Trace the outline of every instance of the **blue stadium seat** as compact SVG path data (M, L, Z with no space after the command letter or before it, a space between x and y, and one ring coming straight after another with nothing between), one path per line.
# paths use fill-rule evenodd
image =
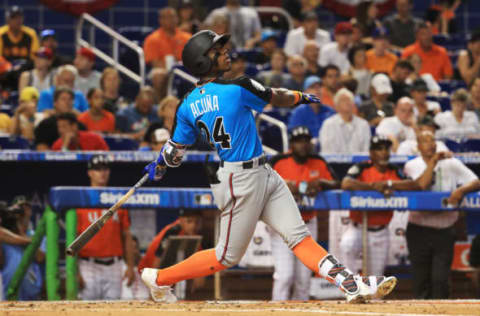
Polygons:
M451 108L450 97L446 96L447 97L438 97L428 96L427 99L431 101L435 101L439 103L441 107L441 110L444 111L451 110Z
M442 80L437 83L440 85L441 89L441 91L448 92L446 93L450 94L454 91L460 88L467 88L467 86L464 81L460 80Z
M0 149L30 149L30 144L28 140L22 137L18 136L0 136Z
M108 145L111 151L112 150L137 150L138 148L138 143L134 140L130 138L126 137L116 136L104 136L104 139Z
M480 139L468 139L463 142L462 151L465 152L480 152Z
M447 146L449 150L455 153L464 151L463 150L463 144L454 140L450 139L444 139L444 142L446 146Z

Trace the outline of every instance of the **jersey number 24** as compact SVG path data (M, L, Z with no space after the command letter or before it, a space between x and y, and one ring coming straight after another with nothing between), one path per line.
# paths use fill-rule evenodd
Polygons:
M207 125L202 121L198 119L197 124L198 128L204 132L207 140L213 148L214 146L214 142L220 144L222 149L231 149L231 139L230 134L225 131L225 129L222 116L218 116L220 117L216 117L213 129L213 133L210 133ZM212 141L213 138L213 143Z

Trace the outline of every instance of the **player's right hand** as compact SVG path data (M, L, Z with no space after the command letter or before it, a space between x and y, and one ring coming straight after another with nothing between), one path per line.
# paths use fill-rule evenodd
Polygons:
M165 164L162 164L158 162L161 159L163 159L163 155L160 154L159 158L157 160L150 163L144 168L144 173L147 173L149 176L149 180L152 181L158 181L163 178L163 177L167 170Z

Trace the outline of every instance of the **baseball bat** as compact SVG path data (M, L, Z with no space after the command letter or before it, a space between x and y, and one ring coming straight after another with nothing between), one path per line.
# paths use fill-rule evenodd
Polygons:
M94 222L84 231L67 247L66 252L67 255L73 256L89 242L98 232L104 225L108 219L109 219L114 215L115 211L129 199L134 192L148 180L148 172L124 195L104 214Z

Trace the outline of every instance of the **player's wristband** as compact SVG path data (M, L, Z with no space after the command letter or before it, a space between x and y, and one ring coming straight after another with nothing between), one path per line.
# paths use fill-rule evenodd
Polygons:
M303 97L303 93L299 91L292 91L293 94L295 98L294 101L294 105L297 105L302 101Z

